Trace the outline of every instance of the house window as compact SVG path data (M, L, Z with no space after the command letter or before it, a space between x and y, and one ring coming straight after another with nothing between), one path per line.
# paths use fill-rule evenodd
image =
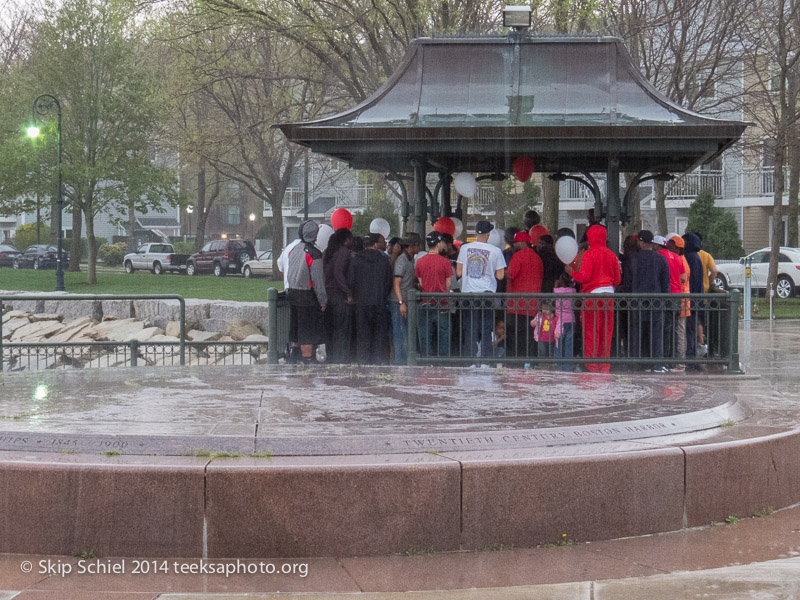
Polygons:
M240 225L240 205L227 205L225 212L225 225Z
M682 217L676 217L675 222L675 231L677 234L682 236L686 231L688 224L688 218Z
M762 168L766 169L770 169L774 168L775 164L775 157L772 140L763 140L761 146L762 146L761 151Z

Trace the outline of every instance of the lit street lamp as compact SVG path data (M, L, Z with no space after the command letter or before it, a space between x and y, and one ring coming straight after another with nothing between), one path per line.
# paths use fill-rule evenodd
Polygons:
M37 115L43 116L55 106L57 110L57 163L58 181L57 204L57 254L56 277L56 291L65 292L63 264L63 226L62 222L63 202L62 167L62 112L60 103L55 97L49 94L42 94L33 101L32 111L33 125L27 128L27 137L34 138L39 136L40 130L35 124Z

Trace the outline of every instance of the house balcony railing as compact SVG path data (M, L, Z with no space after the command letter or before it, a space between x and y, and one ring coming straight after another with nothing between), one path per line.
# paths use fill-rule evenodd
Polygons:
M721 170L714 171L698 171L687 173L668 183L665 190L667 199L694 199L701 191L710 190L716 199L723 197L723 179Z
M749 197L772 196L775 190L774 181L774 170L771 168L750 169L742 171L739 176L738 190L737 190L739 197ZM789 169L784 169L784 190L788 192L789 182Z

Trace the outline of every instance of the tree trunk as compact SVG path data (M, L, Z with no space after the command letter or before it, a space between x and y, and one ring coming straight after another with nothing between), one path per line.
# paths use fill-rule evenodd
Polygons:
M70 245L70 258L68 271L73 272L80 272L81 250L82 222L82 215L81 210L77 203L73 203L73 214L72 235Z
M86 228L88 255L88 272L87 283L93 285L97 283L96 274L96 248L94 228L93 217L91 209L92 203L89 201L84 204L89 208L84 214L86 222Z
M554 236L558 228L559 204L560 199L559 192L560 182L552 180L547 175L543 175L542 194L543 202L542 206L541 223Z
M798 218L800 218L800 204L798 200L800 193L800 144L796 136L792 136L793 142L791 145L789 158L790 164L790 175L788 205L787 218L787 245L791 247L798 247L799 242L798 227Z
M660 233L666 236L669 232L666 207L666 199L665 182L656 180L655 179L654 184L656 206L657 218L657 225Z
M197 175L197 200L195 210L197 217L193 252L197 252L203 247L205 236L205 230L208 214L206 207L206 179L204 162L201 162Z
M137 244L135 238L135 224L136 220L134 203L132 199L128 206L127 236L127 244L128 252L136 252L137 248ZM88 226L87 228L87 236L88 234Z
M493 187L495 210L495 225L497 229L504 231L506 227L506 218L507 206L506 197L504 193L502 181L493 181Z
M50 226L49 243L54 246L57 245L58 227L57 201L55 197L52 197L50 203Z
M281 254L284 248L283 239L282 203L285 192L285 188L280 190L280 194L276 194L268 201L272 209L273 216L271 220L272 249L273 263L273 277L275 281L282 281L282 276L278 268L277 259Z
M628 236L636 234L642 227L641 209L640 192L638 186L629 196L629 200L632 206L632 210L631 217L624 227L622 233L623 239ZM627 194L635 175L631 173L625 173L626 188L625 193ZM659 233L666 235L668 231L661 229Z
M783 231L782 219L783 211L782 207L783 193L785 188L784 179L785 145L780 135L775 143L774 152L775 159L773 175L774 185L774 200L772 218L772 234L768 284L768 289L774 290L777 281L779 252L783 241L782 237Z

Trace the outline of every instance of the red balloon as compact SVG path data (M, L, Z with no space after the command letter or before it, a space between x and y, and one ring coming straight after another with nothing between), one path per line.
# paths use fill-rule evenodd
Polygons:
M341 228L351 229L353 221L353 216L346 208L338 208L331 214L331 225L334 230L337 230Z
M513 171L515 175L520 182L526 182L531 176L534 170L533 160L526 156L516 158L512 165Z
M451 235L451 236L455 234L455 224L451 218L445 217L440 217L433 226L433 230L440 233L447 234Z

